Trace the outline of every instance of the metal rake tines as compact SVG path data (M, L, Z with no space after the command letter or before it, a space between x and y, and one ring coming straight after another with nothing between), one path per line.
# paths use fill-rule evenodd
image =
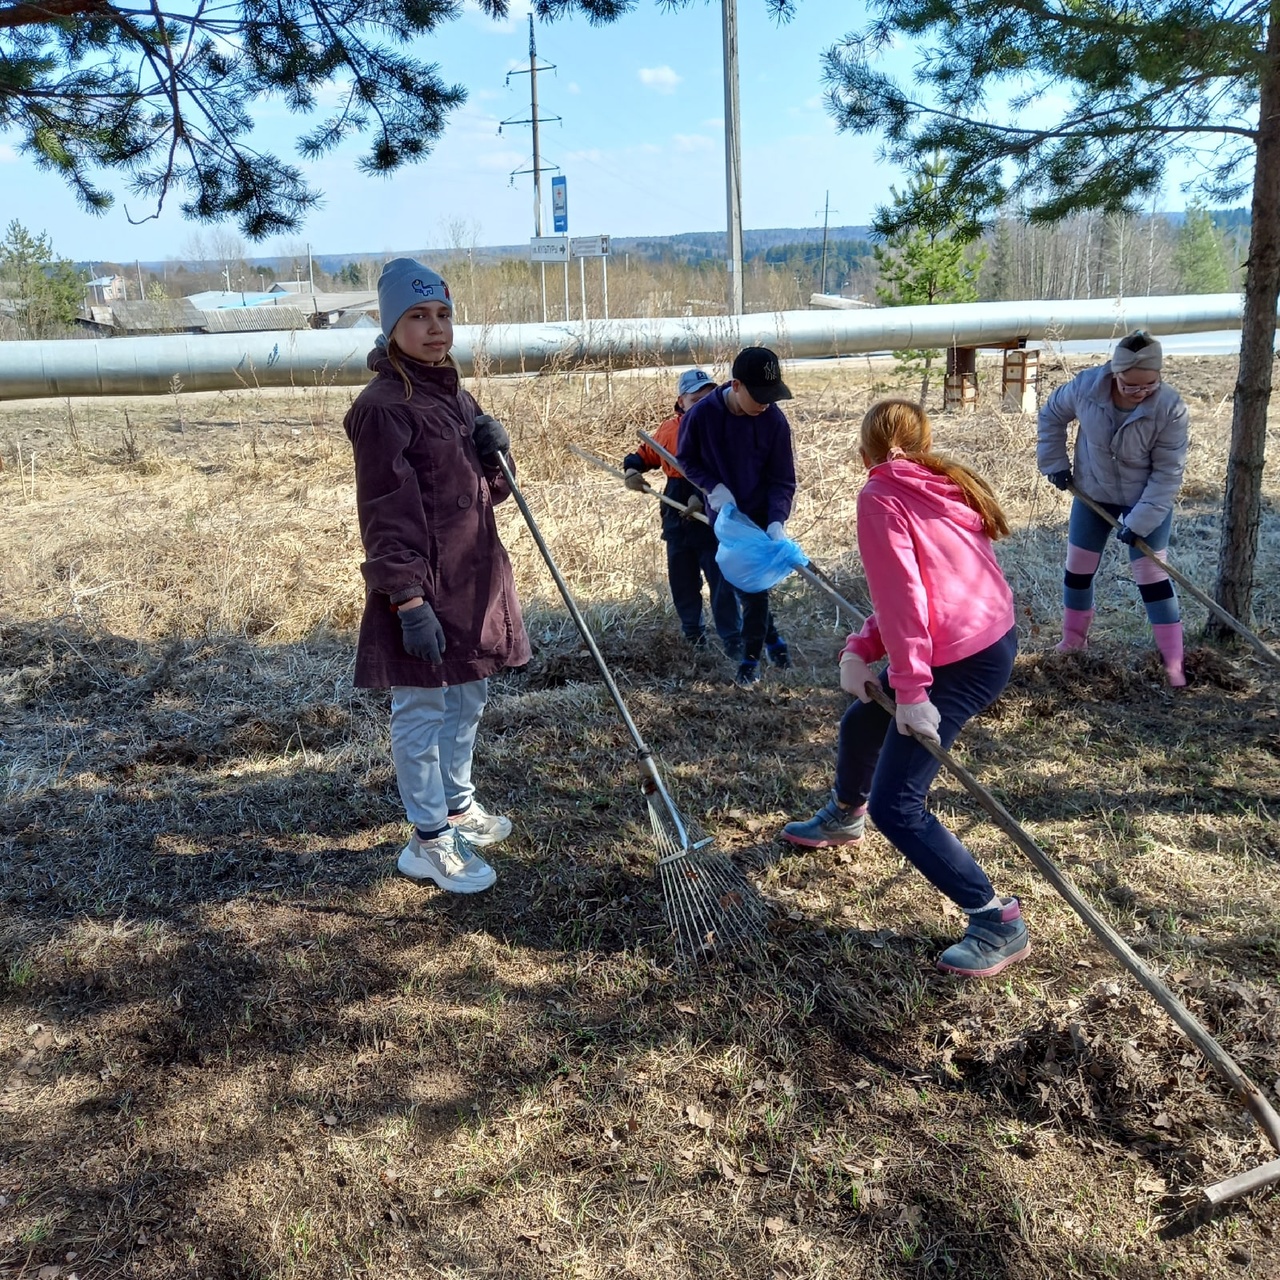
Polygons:
M708 851L676 854L659 862L659 873L668 923L674 935L678 953L693 961L708 959L728 951L753 949L767 931L768 908L752 885L726 855Z
M740 868L727 856L714 850L710 836L698 825L675 813L668 800L652 789L646 788L650 819L659 856L658 866L665 911L679 954L694 961L708 959L725 950L752 948L767 931L768 907Z

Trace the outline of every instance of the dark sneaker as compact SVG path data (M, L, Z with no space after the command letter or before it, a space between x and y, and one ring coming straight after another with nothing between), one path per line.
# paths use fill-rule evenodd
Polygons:
M784 670L791 668L791 661L788 647L785 641L779 640L776 644L766 646L766 650L769 661L779 669Z
M1002 899L1002 907L970 915L967 932L963 939L945 950L937 962L938 970L965 977L982 978L996 975L1010 965L1025 958L1031 950L1028 933L1021 916L1019 899L1012 897Z
M740 663L743 660L744 652L743 642L739 639L723 640L722 641L726 657L731 661Z
M865 810L859 812L839 806L833 791L830 799L813 818L803 822L797 821L786 824L781 834L783 841L806 848L822 848L842 845L863 840L866 820Z
M745 660L739 665L734 682L741 687L749 687L758 683L760 678L757 660Z
M696 650L701 651L708 649L708 641L705 631L695 634L686 634L685 638L689 645Z

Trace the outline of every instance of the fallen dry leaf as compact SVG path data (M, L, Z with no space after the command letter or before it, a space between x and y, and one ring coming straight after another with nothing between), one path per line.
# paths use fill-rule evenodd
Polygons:
M694 1102L687 1105L685 1111L688 1121L691 1126L710 1131L714 1123L714 1116L710 1111L699 1103Z
M766 1233L770 1235L776 1235L782 1232L785 1226L783 1219L776 1217L766 1217L763 1222L763 1227Z

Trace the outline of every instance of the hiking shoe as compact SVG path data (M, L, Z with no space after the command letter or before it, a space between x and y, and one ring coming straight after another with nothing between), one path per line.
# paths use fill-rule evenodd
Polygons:
M745 660L739 665L734 682L741 687L751 687L758 683L760 679L757 660Z
M766 646L766 650L769 661L780 670L790 669L791 663L788 646L785 641L780 640L774 644Z
M510 819L504 816L490 814L474 799L470 806L460 814L450 815L448 819L451 828L462 835L469 844L478 847L484 847L498 843L510 836L513 828Z
M939 970L965 977L980 978L994 976L1010 965L1025 958L1031 950L1028 933L1021 917L1019 900L1015 897L1002 898L1002 907L969 915L968 930L963 939L945 950L936 963Z
M795 845L807 848L822 848L842 845L860 841L864 838L866 818L865 809L859 812L839 806L834 791L829 800L814 817L806 821L797 821L786 824L781 834L783 840Z
M726 657L731 661L740 663L743 659L744 652L744 648L741 640L722 640L722 643Z
M688 644L694 649L700 651L704 651L709 647L706 632L704 631L696 634L686 634L685 638Z
M489 889L496 880L496 871L451 827L445 833L428 840L421 840L415 832L399 855L397 867L402 874L416 881L433 880L440 888L457 893L474 893Z

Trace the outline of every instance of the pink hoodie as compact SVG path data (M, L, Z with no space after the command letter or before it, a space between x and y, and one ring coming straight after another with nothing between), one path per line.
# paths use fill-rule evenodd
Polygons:
M858 543L874 610L860 633L850 636L844 649L871 663L888 653L890 681L898 701L910 704L926 700L934 669L982 651L1005 635L1015 623L1012 594L983 531L981 517L964 500L963 492L952 480L907 459L892 459L873 467L856 503Z

